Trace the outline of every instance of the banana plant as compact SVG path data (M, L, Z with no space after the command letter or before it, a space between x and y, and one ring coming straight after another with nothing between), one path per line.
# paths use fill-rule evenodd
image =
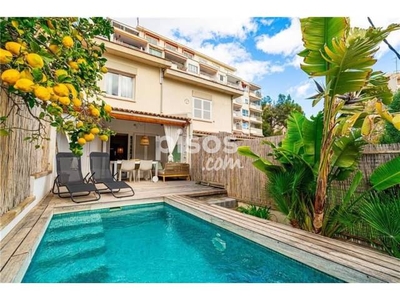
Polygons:
M319 101L323 100L323 122L319 164L317 170L317 183L314 202L313 231L319 234L322 230L330 174L332 173L336 140L342 136L347 136L354 132L353 128L360 128L362 135L368 142L368 138L373 131L374 124L380 119L386 119L399 127L400 115L391 115L385 108L392 100L393 96L388 87L388 78L381 72L373 71L372 67L376 62L375 55L381 43L392 32L400 29L400 24L392 24L384 29L371 27L367 29L351 28L349 18L341 17L312 17L300 19L304 49L298 55L303 58L302 70L312 78L324 77L324 83L319 83L314 79L318 93L312 98L314 107ZM366 104L373 100L376 104L374 111L369 111Z
M263 142L273 148L272 155L277 164L252 152L248 146L238 147L238 153L253 159L253 165L267 175L269 182L267 189L279 210L286 215L293 226L309 231L313 231L312 221L314 216L313 200L315 196L316 182L320 160L322 133L323 116L321 112L310 119L297 112L293 112L288 119L286 136L278 146L267 141ZM347 179L358 166L364 143L358 130L349 135L338 138L333 147L333 166L329 175L329 181Z

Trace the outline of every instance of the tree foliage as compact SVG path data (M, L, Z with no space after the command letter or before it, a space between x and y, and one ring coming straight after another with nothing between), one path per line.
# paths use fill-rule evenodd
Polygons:
M287 120L290 114L295 111L302 113L303 112L301 106L293 101L290 95L279 94L276 102L272 100L269 96L265 97L262 102L263 108L262 118L263 120L263 135L265 136L282 135L283 131L287 126Z
M394 127L394 126L391 122L385 121L385 129L380 142L383 144L400 143L400 131ZM398 90L394 96L392 103L390 104L388 108L390 113L399 112L400 112L400 90Z
M113 30L109 20L102 18L63 18L0 18L0 46L1 88L8 98L9 103L6 115L0 116L0 135L4 136L9 135L16 129L8 121L8 117L12 114L18 114L21 109L28 109L33 121L37 126L26 139L36 143L36 147L40 147L40 143L46 138L46 122L70 137L70 150L77 155L82 155L82 148L85 143L93 140L97 134L101 140L106 141L113 132L106 126L106 122L111 120L110 113L112 108L102 100L102 92L97 83L107 71L105 65L106 59L102 56L105 50L104 44L96 41L95 37L102 36L108 38ZM34 113L34 107L39 108L39 113Z
M297 54L304 58L300 68L311 77L325 79L322 84L315 81L318 93L311 98L314 106L323 99L323 112L324 118L321 145L321 158L318 171L316 194L314 202L314 216L313 225L315 233L320 233L322 228L326 206L327 190L329 185L328 177L332 167L333 153L333 148L337 139L343 136L348 136L354 130L361 129L361 134L366 141L370 140L377 120L386 119L400 129L400 116L390 114L384 106L391 103L393 96L388 87L388 78L381 72L372 69L376 62L375 55L381 43L392 32L400 29L400 24L391 24L385 29L371 27L367 29L351 28L349 18L330 18L313 17L301 19L301 28L304 45L304 50ZM371 110L368 105L372 100L376 106Z

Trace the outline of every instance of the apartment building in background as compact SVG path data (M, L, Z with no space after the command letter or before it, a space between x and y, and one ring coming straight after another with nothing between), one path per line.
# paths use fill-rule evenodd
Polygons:
M394 92L395 92L400 89L400 72L396 72L389 75L389 88Z
M151 159L165 162L172 153L174 161L189 162L188 152L191 139L196 136L225 132L231 133L237 137L262 137L261 124L260 86L244 81L234 73L237 69L140 26L133 27L111 20L115 31L110 40L99 37L99 41L105 44L108 72L99 83L101 89L105 91L105 101L113 106L111 128L118 133L107 142L96 141L85 147L84 157L93 151L109 151L111 160L138 158L139 159ZM66 140L57 142L67 149L68 145ZM172 143L166 141L165 136L173 137ZM83 161L83 168L88 167L88 163Z

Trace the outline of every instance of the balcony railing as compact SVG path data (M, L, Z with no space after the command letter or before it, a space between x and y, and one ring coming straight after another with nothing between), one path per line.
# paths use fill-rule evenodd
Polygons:
M250 105L250 109L260 110L261 112L262 108L260 105L256 105L252 103Z
M262 122L262 118L259 116L250 116L250 119L253 121Z
M201 77L205 77L205 79L214 80L216 80L216 76L213 76L205 72L201 71L200 72Z
M241 99L234 99L233 102L234 104L242 106L241 105L243 104Z
M234 117L238 118L242 118L243 116L241 112L235 111L234 110L233 115Z
M261 136L263 135L262 133L262 129L253 127L251 127L250 130L251 134L253 134Z

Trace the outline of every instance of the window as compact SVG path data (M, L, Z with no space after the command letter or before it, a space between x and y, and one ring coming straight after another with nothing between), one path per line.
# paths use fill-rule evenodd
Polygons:
M175 51L178 51L178 48L176 46L166 43L165 48Z
M185 50L183 50L183 55L188 58L192 59L194 55L191 53Z
M147 35L146 35L145 39L151 44L158 45L158 39L155 38L151 36Z
M243 122L242 124L242 128L245 129L249 129L249 123L247 122Z
M244 102L245 104L249 104L249 100L247 99L245 99Z
M190 64L188 64L188 71L194 73L198 74L198 67L194 65Z
M149 53L156 56L161 57L162 57L162 51L159 50L151 47L149 47Z
M132 77L127 76L110 72L108 72L105 77L106 81L106 94L116 96L129 99L134 99L134 92L133 94L134 88L134 78Z
M249 115L249 110L243 109L242 110L242 115L246 117L250 116Z
M225 76L223 75L219 75L219 79L222 83L223 82L225 81Z
M207 100L194 98L194 105L193 112L194 118L207 120L211 120L211 101Z

